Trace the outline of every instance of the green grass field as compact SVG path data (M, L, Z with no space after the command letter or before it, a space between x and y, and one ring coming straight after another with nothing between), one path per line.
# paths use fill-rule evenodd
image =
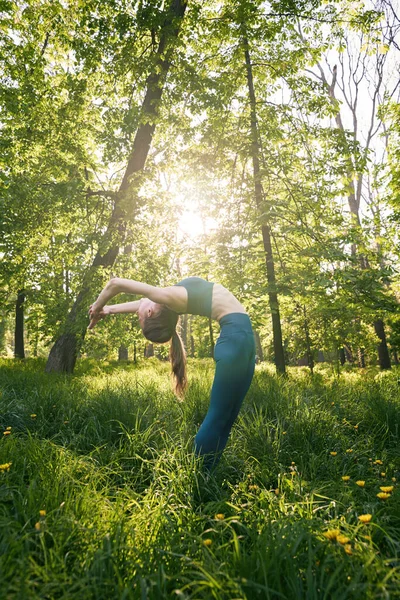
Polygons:
M376 371L352 371L338 375L325 366L312 379L305 369L292 369L287 379L277 379L270 367L260 365L216 474L207 479L191 452L193 437L206 411L213 372L212 360L189 361L190 386L184 403L177 402L171 393L167 364L151 359L137 366L81 362L74 376L45 375L40 361L0 362L0 599L209 599L343 599L400 598L400 371L378 376ZM369 523L362 522L361 515L372 515Z

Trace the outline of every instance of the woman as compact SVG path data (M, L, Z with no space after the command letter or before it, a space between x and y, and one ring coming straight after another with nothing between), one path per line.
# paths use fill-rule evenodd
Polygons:
M143 333L147 339L153 342L163 343L170 341L170 355L177 396L182 394L186 385L186 357L182 341L176 330L179 315L185 313L211 317L219 322L221 331L215 347L214 356L216 368L208 412L195 438L195 448L198 455L205 456L205 465L210 468L217 463L226 445L233 424L238 414L253 377L255 364L255 343L250 320L244 308L231 292L221 285L208 282L198 277L190 277L171 287L160 288L132 280L117 278L111 279L89 310L90 320L89 329L93 328L99 320L110 314L127 313L137 313ZM143 296L141 300L113 305L105 305L111 298L122 292Z

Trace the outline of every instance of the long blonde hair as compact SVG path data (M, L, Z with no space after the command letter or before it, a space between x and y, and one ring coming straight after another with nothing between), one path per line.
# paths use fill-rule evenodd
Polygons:
M179 397L183 396L187 384L186 371L186 352L181 338L176 329L179 317L179 315L162 304L159 311L144 319L142 326L142 330L145 337L150 341L157 343L164 343L170 340L170 350L169 354L170 358L172 373L174 380L174 392Z

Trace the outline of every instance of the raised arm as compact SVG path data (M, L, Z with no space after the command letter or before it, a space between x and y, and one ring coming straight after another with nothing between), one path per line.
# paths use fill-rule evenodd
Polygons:
M108 314L119 314L136 313L138 310L140 302L139 300L136 301L128 302L112 305L108 305L103 308L108 310Z
M186 307L187 299L187 293L185 289L181 287L173 286L162 288L156 287L145 283L127 279L119 278L113 278L106 285L93 305L91 310L95 313L99 312L109 300L120 293L125 293L137 295L148 298L154 302L167 305L170 308L179 312L184 312Z

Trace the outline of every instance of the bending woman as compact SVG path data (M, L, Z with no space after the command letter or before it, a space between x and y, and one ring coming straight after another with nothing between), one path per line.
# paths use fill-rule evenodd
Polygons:
M208 412L195 438L195 450L198 455L204 456L206 466L210 468L217 463L226 445L233 423L237 417L253 376L255 364L255 342L250 320L244 308L231 292L221 285L208 282L198 277L190 277L171 287L160 288L132 280L117 278L111 279L89 310L90 320L89 329L93 328L99 320L110 314L129 313L137 313L144 336L152 342L163 343L170 341L170 354L177 395L182 395L186 385L186 357L182 341L176 330L179 314L203 315L218 321L221 328L220 335L215 346L214 357L216 368ZM122 292L143 296L142 300L113 305L105 305L111 298Z

